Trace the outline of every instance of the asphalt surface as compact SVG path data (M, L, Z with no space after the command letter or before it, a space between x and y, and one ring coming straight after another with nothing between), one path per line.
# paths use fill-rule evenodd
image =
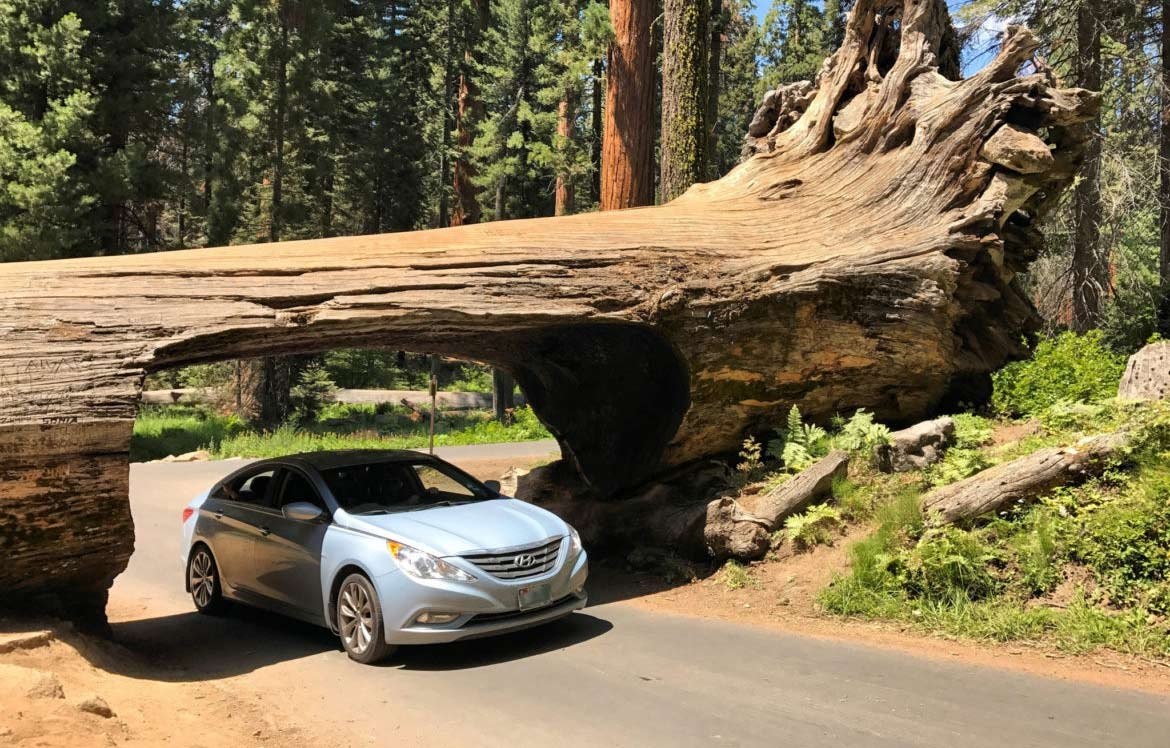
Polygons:
M1170 700L1156 696L914 656L869 646L809 638L714 621L652 613L619 601L593 606L557 624L503 637L451 645L401 649L384 667L363 667L348 661L329 632L242 608L219 620L196 615L183 591L179 561L179 512L190 496L240 462L218 463L132 465L131 498L137 528L137 551L111 593L111 608L141 611L114 625L115 636L176 666L153 677L242 683L271 697L286 713L365 737L370 744L514 746L985 746L1170 746ZM446 455L452 460L500 457L494 444Z

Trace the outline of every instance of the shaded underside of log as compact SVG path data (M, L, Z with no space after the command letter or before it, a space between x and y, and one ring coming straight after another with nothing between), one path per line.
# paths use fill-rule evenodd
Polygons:
M127 447L144 376L157 369L218 360L357 346L401 349L481 360L511 372L563 449L565 482L590 501L620 500L653 476L710 455L734 451L745 434L773 427L793 403L817 420L865 406L883 420L908 421L929 414L944 398L1022 352L1019 336L1035 327L1036 315L1017 279L1040 245L1036 222L1075 172L1096 95L1060 87L1047 69L1016 76L1038 44L1024 29L1010 31L997 58L969 80L952 81L937 72L936 53L950 26L941 3L907 0L903 5L857 0L842 44L793 111L751 142L755 154L726 177L656 208L477 225L413 233L0 266L0 554L0 590L9 593L101 587L125 566L133 536L126 500ZM1054 157L1046 170L1024 174L980 157L985 142L1004 124L1045 139Z
M1116 433L1088 438L1071 447L1049 447L987 469L965 479L934 490L924 496L922 502L923 511L934 522L944 524L962 523L1024 501L1030 501L1055 488L1098 475L1117 457L1128 442L1127 434Z

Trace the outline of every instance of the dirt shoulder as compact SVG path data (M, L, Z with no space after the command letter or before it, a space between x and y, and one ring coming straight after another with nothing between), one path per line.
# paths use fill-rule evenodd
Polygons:
M18 746L176 746L180 748L221 745L241 747L317 744L325 738L313 734L245 688L206 682L183 682L180 673L169 671L117 644L74 632L70 626L53 623L40 627L0 620L0 721L0 744Z

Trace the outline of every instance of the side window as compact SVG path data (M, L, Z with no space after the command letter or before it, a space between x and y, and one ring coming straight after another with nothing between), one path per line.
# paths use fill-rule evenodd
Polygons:
M422 464L414 466L418 478L424 490L429 493L438 494L460 500L475 498L476 494L454 478L429 465Z
M265 504L274 482L275 469L270 469L258 473L246 474L222 485L215 493L215 498L223 499L252 504Z
M286 477L283 483L279 500L276 504L276 508L282 508L288 504L299 502L308 502L327 512L327 507L315 488L307 478L297 471L287 469L285 473Z

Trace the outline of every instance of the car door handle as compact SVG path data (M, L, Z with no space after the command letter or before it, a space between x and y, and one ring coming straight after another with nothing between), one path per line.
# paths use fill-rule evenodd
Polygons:
M258 528L261 536L266 536L270 535L271 531L269 528L262 526Z
M219 520L223 518L224 514L222 511L216 511L214 514L214 519Z

